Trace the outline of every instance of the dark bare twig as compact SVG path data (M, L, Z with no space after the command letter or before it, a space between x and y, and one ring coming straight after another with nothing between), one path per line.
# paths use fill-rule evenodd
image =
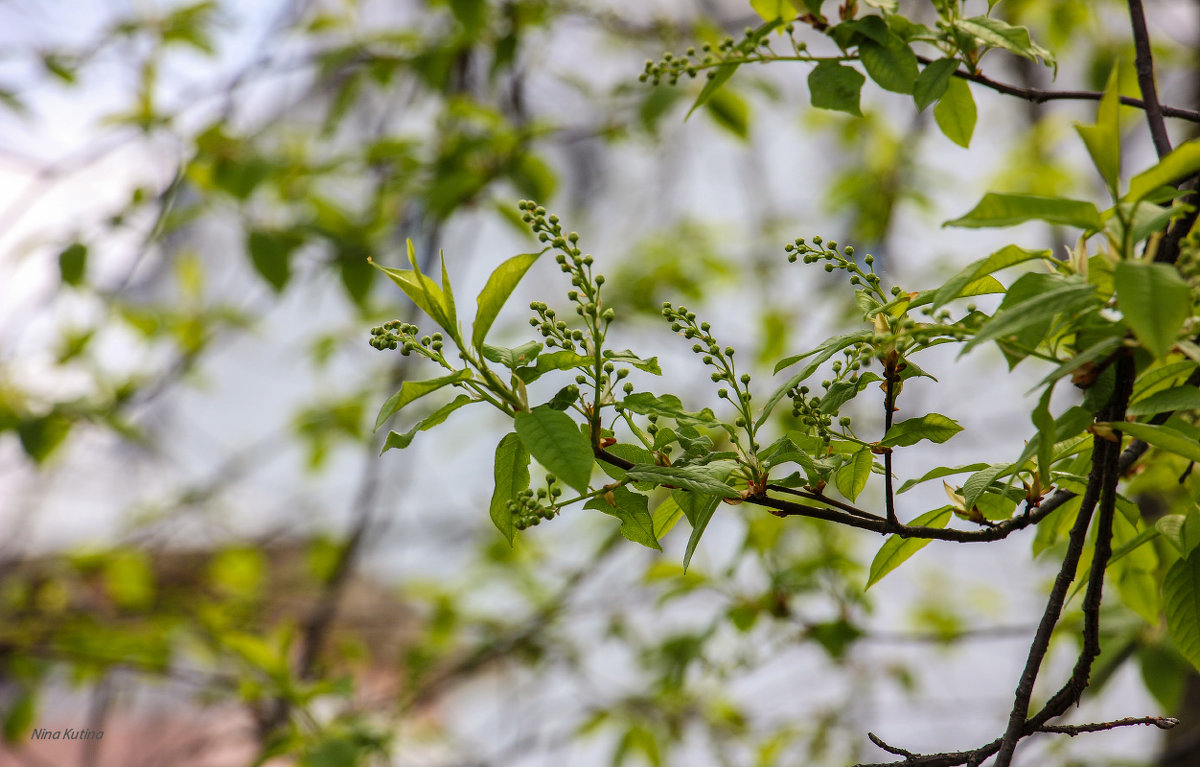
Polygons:
M887 386L884 405L885 413L885 426L884 431L885 437L893 425L894 415L895 388L899 379L895 362L889 358L889 363L885 371L885 382ZM894 502L892 454L892 449L887 449L884 454L885 498L885 510L888 523L893 526L898 526Z
M1127 726L1146 725L1151 725L1163 730L1170 730L1179 724L1179 720L1171 717L1149 717L1129 717L1113 721L1075 725L1044 725L1037 732L1066 734L1073 737L1078 734L1105 731Z
M1128 0L1136 55L1135 64L1139 86L1145 103L1145 112L1156 151L1160 159L1171 151L1171 146L1163 118L1163 108L1158 99L1155 82L1151 49L1142 0Z
M877 746L886 752L905 757L907 759L912 759L918 756L914 753L901 748L892 746L888 744L876 735L868 731L868 738Z
M997 767L1007 767L1017 743L1023 735L1030 700L1039 670L1048 648L1053 630L1059 619L1069 588L1075 577L1075 573L1085 544L1087 530L1099 498L1104 478L1100 469L1103 457L1109 452L1111 443L1098 437L1093 437L1094 455L1093 465L1077 517L1069 535L1067 551L1053 586L1028 655L1026 664L1018 683L1007 729L1002 740L996 763Z

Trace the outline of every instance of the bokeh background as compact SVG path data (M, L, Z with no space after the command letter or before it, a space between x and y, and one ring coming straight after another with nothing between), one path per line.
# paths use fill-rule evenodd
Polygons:
M853 321L852 293L838 276L786 262L782 244L817 233L875 255L887 282L919 290L1006 242L1062 249L1065 233L1034 225L995 234L940 229L988 190L1103 197L1070 124L1091 119L1088 103L1033 105L973 88L981 116L970 151L950 143L907 97L866 89L861 118L810 108L803 64L745 67L708 105L685 119L700 83L639 84L644 61L759 23L748 2L495 0L7 1L0 11L0 765L528 765L543 764L836 765L885 759L865 732L918 751L973 747L1000 732L1055 560L1032 558L1028 536L985 546L936 543L864 594L876 537L723 505L684 574L685 532L667 534L661 555L623 541L606 515L580 511L521 535L511 549L487 519L492 456L504 419L469 410L382 458L374 414L401 381L436 372L367 345L369 328L391 318L418 320L400 293L366 263L405 266L405 239L427 266L443 251L460 302L469 301L501 260L537 247L517 217L517 200L533 198L559 214L597 260L619 315L614 340L662 363L662 379L634 372L640 388L679 393L693 409L720 404L693 356L658 315L663 300L689 305L766 380L779 357L807 349ZM969 427L949 445L906 453L897 471L913 478L934 465L1010 460L1035 429L1024 421L1036 368L1007 373L998 353L984 349L961 359L932 353L921 364L940 379L906 388L904 407L937 409ZM1025 87L1101 88L1115 60L1133 93L1125 4L1115 2L1005 0L994 10L1057 53L1058 71L995 51L983 63L991 76ZM1161 636L1113 607L1111 644L1078 721L1190 711L1193 683ZM1183 726L1170 737L1148 729L1034 740L1022 753L1029 764L1196 764L1195 728ZM1172 0L1148 8L1163 101L1192 109L1200 103L1200 2ZM565 303L562 277L547 261L534 268L499 320L498 340L526 341L529 300ZM1128 115L1126 169L1153 162L1143 123ZM945 504L932 482L901 496L904 519ZM1075 657L1070 619L1044 676L1053 684ZM37 730L104 731L103 739L43 741Z

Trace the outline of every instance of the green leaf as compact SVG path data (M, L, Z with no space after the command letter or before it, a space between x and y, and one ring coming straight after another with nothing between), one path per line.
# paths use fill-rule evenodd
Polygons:
M680 518L684 516L683 511L675 499L673 495L668 495L652 513L653 535L655 539L660 540L673 528Z
M868 579L865 589L869 588L908 559L931 541L930 539L904 538L892 534L879 549L870 566ZM944 528L951 517L952 512L951 507L947 506L921 515L908 524L912 526Z
M617 443L606 448L607 452L635 464L654 464L654 456L652 452L640 446L626 443ZM605 461L597 461L603 472L613 479L622 482L626 480L627 474L626 469L614 465ZM640 489L648 490L653 487L653 483L643 483L646 485Z
M686 493L691 512L689 519L693 529L685 548L683 562L684 572L689 567L691 559L700 540L720 501L719 496L691 493ZM688 515L689 507L680 502L685 514ZM680 496L676 496L678 502Z
M904 482L898 490L897 495L906 492L913 487L930 480L963 473L972 472L977 472L988 467L988 464L980 463L975 463L956 467L938 467L931 470L917 479L910 479Z
M290 278L291 270L290 263L292 254L301 244L300 238L288 232L276 232L261 230L253 230L248 234L246 246L253 266L260 276L278 293L283 290Z
M566 370L582 366L587 367L594 363L593 358L569 351L561 350L544 354L539 354L533 366L520 367L514 370L517 377L527 384L531 383L552 370Z
M977 346L992 340L1020 334L1023 330L1047 323L1059 314L1075 314L1088 307L1098 305L1099 301L1095 294L1095 287L1076 278L1063 278L1050 275L1031 275L1024 277L1050 277L1050 279L1026 280L1027 283L1036 285L1040 291L1009 306L1002 305L1000 310L982 326L976 334L961 350L964 354ZM1025 345L1035 345L1041 338L1040 332L1037 338L1019 338ZM1016 295L1010 288L1010 296Z
M1004 49L1019 56L1035 61L1040 59L1052 66L1056 61L1051 53L1031 40L1029 30L1025 27L1016 27L998 19L985 16L978 16L973 18L953 20L953 25L955 29L972 37L990 47Z
M654 521L648 510L648 497L634 492L623 486L618 486L611 491L611 505L605 496L593 498L586 503L584 508L598 510L617 518L621 521L620 532L625 538L636 543L661 551L661 546L656 538Z
M673 466L669 467L650 465L636 465L627 471L627 477L632 480L650 482L659 485L667 485L709 495L725 498L740 498L739 492L720 479L715 478L714 471L705 467L685 466Z
M878 85L886 90L903 94L913 94L914 84L919 73L918 61L909 46L892 35L887 44L881 44L871 39L863 40L858 45L860 59L866 72Z
M942 225L972 228L1007 227L1033 220L1073 227L1096 232L1103 226L1096 206L1089 202L1056 197L1046 197L1038 195L987 193L972 210L960 218L946 222Z
M1114 65L1098 108L1096 124L1092 125L1075 125L1076 129L1084 143L1097 169L1106 183L1112 197L1116 199L1119 194L1121 155L1120 150L1119 101L1119 67Z
M951 278L938 289L933 300L933 309L936 310L950 301L963 296L966 287L984 277L1011 266L1032 260L1050 258L1052 255L1050 250L1028 250L1015 245L1008 245L986 257L974 262Z
M1120 336L1115 336L1104 337L1085 350L1065 360L1054 370L1038 383L1039 387L1053 382L1087 364L1103 357L1122 344L1123 340Z
M494 466L494 489L489 508L492 521L509 542L513 542L514 530L511 511L508 507L508 501L516 499L518 494L530 486L529 455L517 433L508 433L500 442L496 448Z
M1157 392L1130 405L1127 410L1127 415L1138 416L1145 416L1165 412L1185 410L1200 410L1200 390L1193 386L1179 386Z
M10 708L3 715L3 720L0 730L4 741L15 746L26 737L33 726L37 709L36 697L33 691L19 686L16 690L15 700L9 699Z
M517 412L514 419L516 432L531 455L550 472L556 475L566 484L582 494L586 493L591 474L594 455L587 438L583 435L575 422L567 414L540 405L532 410Z
M542 348L542 343L535 341L531 341L514 348L508 348L482 344L481 352L487 360L503 365L514 372L536 360Z
M860 92L866 78L854 68L842 65L833 61L822 61L808 74L811 104L816 108L840 111L861 117L860 100Z
M705 109L716 124L743 140L749 139L749 108L745 100L736 93L727 89L723 89L711 95L705 104Z
M913 95L917 108L922 111L930 104L940 99L945 92L958 66L958 60L951 58L944 58L930 63L921 71L914 84Z
M407 240L408 258L415 268L411 270L403 270L386 267L371 262L375 267L386 274L420 309L454 338L458 338L457 324L451 321L451 315L441 289L433 281L418 270L412 241Z
M1122 422L1120 423L1110 422L1103 425L1123 431L1125 434L1141 440L1153 446L1181 456L1190 460L1200 462L1200 443L1181 432L1171 427L1151 424Z
M1015 468L1015 464L1009 463L996 463L987 465L970 476L962 486L965 508L970 509L976 506L980 498L995 481L1002 476L1006 476Z
M481 349L488 332L502 308L527 271L545 250L538 253L517 255L505 261L492 273L483 289L477 297L477 311L472 328L472 344L474 348Z
M671 418L681 425L703 426L712 427L720 425L711 411L707 408L696 413L685 411L679 398L670 394L659 396L643 392L639 392L627 396L622 402L623 407L633 412L645 415L654 415Z
M935 120L945 136L955 143L965 148L969 147L977 118L976 105L967 82L961 79L953 78L947 83L945 91L934 110Z
M1194 139L1183 144L1170 153L1154 166L1134 177L1131 181L1127 199L1139 200L1161 186L1173 186L1200 171L1200 139Z
M381 453L394 449L402 449L408 447L418 432L427 430L444 422L448 416L456 410L468 404L481 401L473 398L465 394L461 394L451 402L443 406L421 421L407 432L402 434L394 431L389 432Z
M791 18L795 17L796 13L795 9L789 0L750 0L750 4L753 9L764 21L769 22L776 21L784 17Z
M694 111L707 103L735 73L740 64L732 63L720 65L708 72L706 83L698 95L685 117L685 122Z
M868 372L862 374L854 381L843 380L835 381L820 399L819 411L826 414L836 414L843 405L858 395L861 391L872 383L882 381L881 377L873 373Z
M449 375L434 379L416 382L405 381L397 392L390 397L380 409L375 426L376 431L393 415L409 404L417 399L446 386L472 378L471 370L463 369Z
M662 372L656 356L646 359L642 359L629 350L613 351L605 350L602 357L617 364L626 364L657 376L661 376Z
M1200 554L1193 552L1190 556L1176 561L1170 568L1164 578L1162 586L1163 606L1166 617L1168 632L1175 647L1196 669L1200 669Z
M88 254L88 249L86 245L77 242L70 245L59 254L59 269L62 282L67 285L76 286L82 283L85 277Z
M871 473L873 461L870 449L864 447L855 453L847 463L838 470L835 476L835 483L840 493L853 503L866 485Z
M1123 315L1125 324L1132 330L1139 340L1156 358L1161 359L1169 352L1180 332L1182 324L1191 315L1191 290L1173 266L1165 264L1134 261L1121 261L1116 266L1115 273L1116 277L1118 308Z
M938 413L930 413L920 417L909 419L893 425L880 444L887 447L910 446L922 440L929 440L936 443L944 443L963 429L956 421Z
M1037 466L1042 488L1051 486L1050 475L1050 466L1053 461L1053 455L1054 445L1057 439L1055 420L1049 412L1049 404L1053 391L1054 385L1050 384L1046 389L1032 413L1032 422L1038 431L1037 446Z

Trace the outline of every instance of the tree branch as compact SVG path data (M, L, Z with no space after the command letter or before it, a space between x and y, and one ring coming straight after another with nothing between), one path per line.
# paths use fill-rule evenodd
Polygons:
M1164 110L1158 99L1154 76L1152 55L1142 0L1128 0L1136 55L1135 63L1139 87L1145 102L1145 112L1156 151L1160 159L1171 151L1170 139L1167 133L1163 117Z
M1144 725L1152 725L1163 730L1172 729L1179 724L1179 720L1171 717L1129 717L1111 721L1076 725L1044 725L1037 732L1066 734L1073 737L1078 734L1105 731L1127 726Z
M1022 88L994 80L984 75L960 70L956 70L953 74L958 77L978 84L1003 94L1020 98L1035 103L1042 103L1059 100L1077 100L1098 101L1104 96L1102 92L1080 90L1058 91L1050 91L1033 88ZM1184 109L1163 105L1160 107L1162 116L1182 119L1200 124L1200 111ZM1148 107L1145 101L1121 95L1120 104L1146 110ZM925 65L933 61L927 57L917 55L917 59Z
M1097 436L1093 438L1093 465L1076 520L1070 532L1067 551L1053 586L1028 655L1026 664L1017 686L1008 724L997 755L996 767L1008 767L1017 743L1023 735L1030 700L1039 670L1048 648L1053 630L1059 619L1069 587L1073 581L1086 539L1087 530L1099 498L1103 480L1104 459L1111 450L1111 443Z

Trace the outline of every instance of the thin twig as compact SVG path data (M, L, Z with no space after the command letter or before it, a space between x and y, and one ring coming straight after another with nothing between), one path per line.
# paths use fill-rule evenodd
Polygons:
M1163 108L1158 99L1155 82L1151 49L1142 0L1128 0L1136 55L1135 64L1139 86L1145 103L1145 112L1156 151L1160 159L1170 153L1171 146L1163 118Z
M1094 451L1093 465L1078 514L1069 535L1067 551L1053 586L1029 652L1025 666L1017 686L1007 728L997 756L996 767L1008 767L1017 743L1023 735L1030 700L1039 670L1049 647L1051 636L1061 614L1068 590L1075 577L1076 570L1086 541L1087 528L1099 499L1103 479L1102 472L1103 458L1111 449L1111 443L1098 437L1093 437Z
M1151 725L1163 730L1170 730L1179 724L1179 720L1172 717L1131 717L1105 722L1071 725L1046 725L1040 728L1037 732L1066 734L1073 737L1078 734L1105 731L1127 726L1146 725Z
M953 74L958 77L978 84L1006 95L1010 95L1035 103L1042 103L1059 100L1075 100L1098 101L1104 96L1102 92L1079 90L1051 91L1032 88L1024 88L997 81L978 73L956 70ZM1162 116L1182 119L1192 122L1200 123L1200 111L1162 105ZM1146 110L1148 105L1142 100L1121 95L1120 104ZM918 61L928 65L932 60L923 56L917 56Z

